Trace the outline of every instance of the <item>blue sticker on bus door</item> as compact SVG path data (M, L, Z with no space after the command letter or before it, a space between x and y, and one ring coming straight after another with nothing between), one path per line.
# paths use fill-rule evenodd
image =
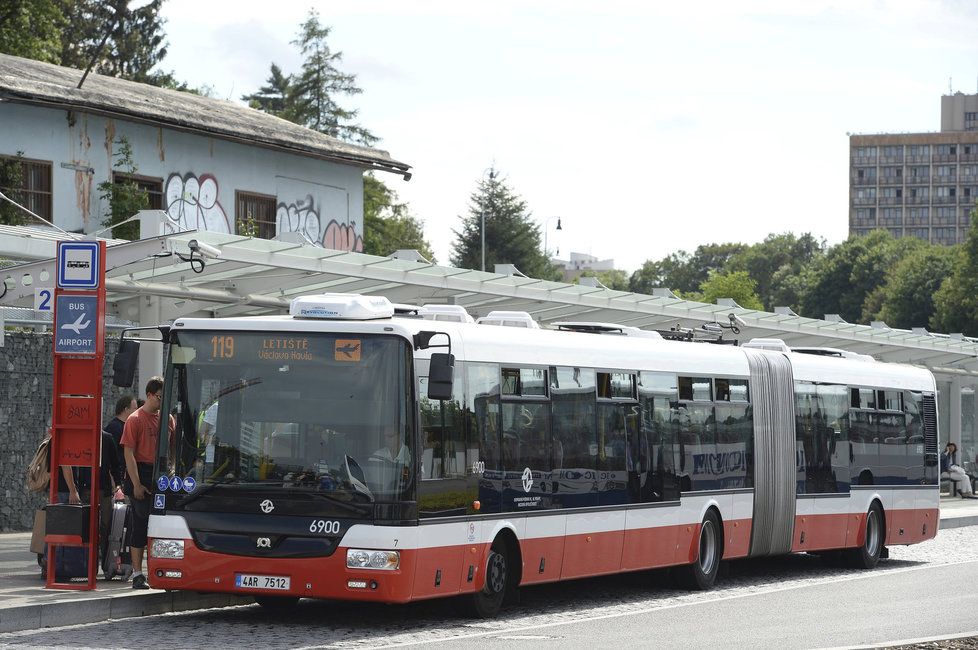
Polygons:
M189 493L193 492L196 486L196 481L192 476L188 476L183 479L183 488L185 492Z
M156 494L155 496L154 507L157 509L165 509L165 494Z
M179 477L175 476L170 479L169 488L170 486L171 491L175 492L179 492L182 488L182 481Z
M168 489L169 485L169 479L165 476L159 476L157 483L158 489L160 492L164 492Z

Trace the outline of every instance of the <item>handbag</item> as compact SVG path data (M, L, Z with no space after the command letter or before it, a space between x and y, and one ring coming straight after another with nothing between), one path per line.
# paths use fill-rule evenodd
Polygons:
M46 436L39 446L28 466L27 471L27 487L29 491L38 492L48 489L50 478L50 450L51 436Z

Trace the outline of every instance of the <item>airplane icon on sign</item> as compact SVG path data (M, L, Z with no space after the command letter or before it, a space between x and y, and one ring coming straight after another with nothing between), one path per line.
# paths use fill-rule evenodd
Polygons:
M61 329L74 331L76 335L81 335L81 330L88 327L90 323L89 319L82 322L85 317L85 313L81 313L74 323L66 323L61 326Z

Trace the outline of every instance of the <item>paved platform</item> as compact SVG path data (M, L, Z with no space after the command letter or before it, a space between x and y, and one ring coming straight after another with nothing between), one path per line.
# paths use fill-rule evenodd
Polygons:
M154 614L248 604L254 601L247 597L152 590L134 591L129 583L118 580L99 580L97 591L67 591L46 589L34 554L29 551L30 533L0 534L0 632L6 632L95 622ZM940 507L940 529L978 525L978 500L942 496Z
M46 589L35 555L29 551L31 533L0 533L0 632L6 632L95 622L139 616L253 603L251 598L214 594L199 594L192 592L168 592L160 590L133 590L130 584L118 578L111 580L98 579L96 591L73 591Z

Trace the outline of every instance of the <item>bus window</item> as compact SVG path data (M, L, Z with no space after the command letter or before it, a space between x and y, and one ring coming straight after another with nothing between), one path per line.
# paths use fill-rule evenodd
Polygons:
M823 433L829 457L829 465L824 478L825 483L822 491L829 493L843 493L849 491L849 473L850 456L848 410L848 392L846 386L831 384L817 384L816 389L824 418L824 428Z
M479 482L478 495L482 512L487 513L500 512L502 489L502 469L500 447L500 410L499 406L500 378L499 367L493 364L466 363L467 391L465 408L471 429L474 433L473 444L478 448L479 462L478 470L482 472Z
M596 469L596 453L592 456L591 449L597 450L597 441L595 425L596 404L595 399L595 371L591 369L558 367L551 369L551 402L553 435L552 448L554 473L557 486L553 493L553 501L561 507L580 507L597 505L597 494L593 474Z
M641 488L642 501L679 500L679 478L677 474L676 439L679 430L672 420L672 404L678 404L678 391L676 375L667 373L641 372L638 379L638 391L641 409L641 421L640 428L642 439L648 441L651 456L644 470L649 473L650 477L639 476Z
M685 377L679 376L679 399L686 401L713 401L712 382L711 378L697 377Z

